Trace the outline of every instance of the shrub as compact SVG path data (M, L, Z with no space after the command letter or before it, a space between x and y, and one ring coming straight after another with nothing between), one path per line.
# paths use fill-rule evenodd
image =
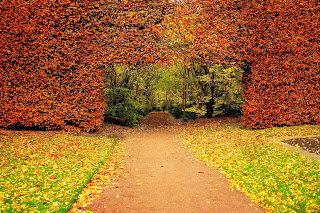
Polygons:
M187 110L182 110L180 106L175 106L171 104L168 106L168 110L173 116L173 117L177 118L181 118L185 120L191 119L195 119L197 118L197 114L195 112L185 111Z
M119 118L125 119L125 125L127 125L131 127L135 124L138 123L143 116L146 112L141 109L139 104L133 100L132 100L130 92L130 90L125 88L113 87L114 88L108 90L105 92L105 96L107 104L107 108L104 114L106 116L120 117Z

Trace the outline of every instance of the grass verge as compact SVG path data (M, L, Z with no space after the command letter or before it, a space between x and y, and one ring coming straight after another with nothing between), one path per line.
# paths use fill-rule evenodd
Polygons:
M232 185L252 198L252 200L260 204L268 210L274 212L320 212L320 163L316 161L281 147L278 143L281 138L289 136L298 136L319 134L320 130L320 125L308 125L292 127L284 127L261 130L251 130L241 129L240 125L234 124L222 125L211 125L187 128L184 133L185 140L185 144L195 152L196 156L210 166L218 168L230 178Z
M115 146L116 140L104 137L73 135L69 134L39 135L8 134L4 135L0 135L0 212L67 212L73 203L78 197L83 188L108 158Z
M122 176L124 167L124 161L126 154L124 148L124 140L118 140L112 153L109 157L104 166L103 165L84 188L78 198L76 202L73 203L72 208L67 213L74 213L83 212L83 207L86 207L93 200L100 197L99 193L102 193L104 188L109 187L112 181L116 181ZM105 209L108 205L112 205L112 203L105 203Z

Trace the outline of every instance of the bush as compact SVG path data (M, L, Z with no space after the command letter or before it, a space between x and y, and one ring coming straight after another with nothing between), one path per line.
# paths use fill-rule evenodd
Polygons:
M191 119L195 119L197 118L197 114L194 112L192 112L181 110L181 107L179 106L175 106L171 104L168 106L168 110L173 116L173 117L177 118L181 118L185 120Z
M122 88L115 87L105 92L105 94L107 105L106 112L105 110L104 116L110 116L125 119L125 125L132 127L133 127L133 125L139 122L141 118L149 112L148 110L143 110L138 103L131 99L130 89Z

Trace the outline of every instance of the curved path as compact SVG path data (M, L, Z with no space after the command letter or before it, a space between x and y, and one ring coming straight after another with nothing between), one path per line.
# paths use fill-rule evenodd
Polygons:
M84 209L95 213L104 212L119 212L128 213L132 212L153 213L199 213L206 212L215 213L224 212L228 213L235 212L266 212L263 208L259 207L252 203L250 198L235 190L230 189L230 185L223 174L209 168L203 163L199 161L190 152L185 149L178 132L169 131L168 129L157 126L162 124L167 125L172 123L171 115L167 113L153 113L147 117L143 123L156 128L139 128L126 139L126 150L129 154L124 171L124 177L113 183L103 193Z

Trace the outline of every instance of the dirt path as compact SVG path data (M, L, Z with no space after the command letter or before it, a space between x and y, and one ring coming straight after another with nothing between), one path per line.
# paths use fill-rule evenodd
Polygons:
M266 212L263 208L258 207L246 196L238 191L234 191L229 188L230 184L222 174L208 168L201 162L196 159L191 153L184 149L179 133L170 131L167 129L158 127L148 129L142 128L137 130L136 133L130 135L126 140L126 149L130 156L126 160L125 173L123 178L118 181L111 184L112 187L107 188L100 196L84 209L95 213L104 212L132 212L179 213L225 212ZM166 122L161 122L161 116L154 119L158 124L169 124ZM156 126L154 122L152 126Z

